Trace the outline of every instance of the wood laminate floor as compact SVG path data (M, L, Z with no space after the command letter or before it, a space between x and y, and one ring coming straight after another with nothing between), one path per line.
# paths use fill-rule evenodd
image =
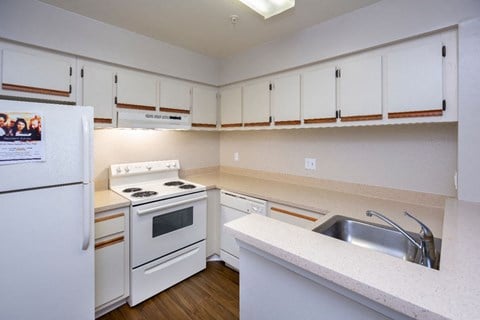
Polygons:
M99 320L148 320L171 319L175 320L190 319L203 319L207 320L214 319L224 320L231 319L239 319L239 274L225 266L223 262L215 261L207 262L207 269L201 272L132 308L126 304L115 310L99 318Z

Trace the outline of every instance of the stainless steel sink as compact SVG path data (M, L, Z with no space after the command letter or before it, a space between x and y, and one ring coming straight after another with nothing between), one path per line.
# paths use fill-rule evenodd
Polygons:
M319 233L365 248L378 251L404 260L416 263L421 264L422 256L421 250L411 243L406 237L396 230L385 226L367 222L339 215L333 217L312 231ZM435 237L435 246L440 252L441 244L441 240ZM407 232L415 239L419 238L418 234Z

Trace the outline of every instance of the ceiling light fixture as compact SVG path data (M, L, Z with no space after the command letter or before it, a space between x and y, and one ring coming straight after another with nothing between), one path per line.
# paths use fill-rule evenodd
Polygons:
M261 15L266 19L283 12L295 6L295 0L239 0L243 3Z

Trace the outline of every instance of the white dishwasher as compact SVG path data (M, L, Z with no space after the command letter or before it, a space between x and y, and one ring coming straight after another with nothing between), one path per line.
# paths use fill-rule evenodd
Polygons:
M267 202L266 201L246 196L227 191L222 190L220 195L221 213L221 234L220 257L227 265L237 270L239 269L239 247L234 237L225 230L224 224L247 215L248 214L257 214L266 215Z

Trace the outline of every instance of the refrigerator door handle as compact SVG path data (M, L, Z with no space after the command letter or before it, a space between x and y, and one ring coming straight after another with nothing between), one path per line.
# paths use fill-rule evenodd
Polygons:
M82 133L83 151L83 155L86 159L90 159L90 123L88 118L86 115L82 115ZM91 165L90 161L83 161L83 183L90 183L90 175L91 177L90 171Z
M89 248L92 228L93 214L93 206L92 199L91 184L83 184L83 218L82 216L83 222L83 231L82 250L86 251Z

